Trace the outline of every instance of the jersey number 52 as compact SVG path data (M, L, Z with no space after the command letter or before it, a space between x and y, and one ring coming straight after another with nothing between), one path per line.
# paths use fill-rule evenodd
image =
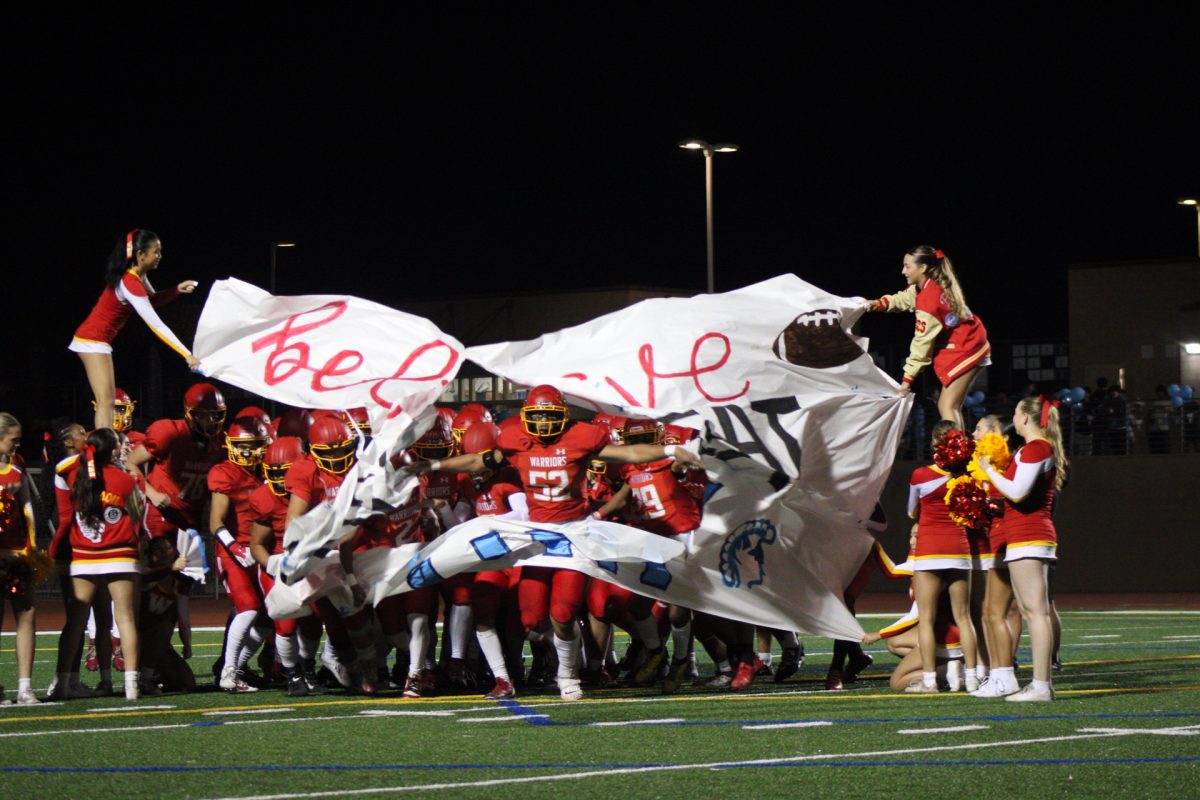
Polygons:
M532 497L536 500L547 502L558 502L567 500L569 496L570 480L568 470L552 470L548 471L530 470L528 474L529 478L529 487L532 491Z

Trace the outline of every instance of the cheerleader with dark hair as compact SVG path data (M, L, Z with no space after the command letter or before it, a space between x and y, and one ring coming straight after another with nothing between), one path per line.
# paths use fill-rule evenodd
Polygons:
M15 567L34 547L34 524L29 480L23 469L23 463L17 453L22 432L20 422L10 413L0 412L0 583L5 590L0 596L0 628L3 622L4 599L6 595L16 620L16 647L18 678L17 704L34 704L38 702L32 688L32 675L36 622L31 582L10 574L9 567ZM0 704L9 703L0 686Z
M72 558L70 569L75 596L67 607L67 619L60 641L57 670L60 699L65 699L72 666L78 663L78 645L92 600L102 587L106 587L113 601L115 619L125 650L125 691L127 700L140 698L139 643L135 620L135 609L139 599L139 548L143 526L145 500L135 477L118 466L121 444L119 436L108 428L91 432L79 456L79 467L70 491L74 513L70 535Z
M94 395L95 429L113 428L116 385L112 354L112 342L127 320L131 310L136 311L159 338L184 358L193 370L199 369L199 361L159 317L156 309L181 294L192 293L198 284L193 280L185 280L172 289L156 293L147 275L157 268L162 258L162 243L157 235L147 230L133 229L122 238L108 259L105 276L105 288L92 311L76 331L68 349L79 354L84 366Z

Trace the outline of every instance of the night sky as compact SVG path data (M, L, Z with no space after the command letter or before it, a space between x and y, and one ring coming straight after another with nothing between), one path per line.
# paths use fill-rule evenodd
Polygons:
M738 143L742 150L715 161L717 289L730 289L788 271L835 293L873 295L900 289L903 250L927 242L953 258L970 301L996 339L1066 335L1067 263L1196 256L1196 216L1174 200L1200 190L1200 102L1195 4L1174 4L1174 13L1110 12L1095 5L1051 12L880 10L866 3L836 17L814 14L807 3L789 16L736 4L725 17L696 5L614 6L501 3L380 16L194 5L191 18L145 17L132 12L17 20L6 27L8 190L19 209L7 221L10 322L33 329L70 380L79 362L64 348L101 289L103 260L121 233L135 226L158 231L166 249L157 284L235 276L266 286L269 241L294 238L300 247L280 254L280 293L348 293L381 300L629 284L704 288L703 158L675 146L690 137Z

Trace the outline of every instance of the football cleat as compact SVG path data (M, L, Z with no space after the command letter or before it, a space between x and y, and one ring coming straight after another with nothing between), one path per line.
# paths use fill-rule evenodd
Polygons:
M1004 699L1009 702L1050 702L1055 700L1055 695L1052 685L1043 691L1036 690L1031 682L1017 692L1009 695Z
M113 637L112 642L112 667L117 670L123 672L125 669L125 664L119 638Z
M737 667L733 678L729 687L731 691L739 691L748 688L752 682L758 670L763 665L756 655L751 662L740 662Z
M300 697L307 696L309 692L305 678L298 669L292 669L287 672L287 685L286 692L289 697Z
M578 700L582 699L584 695L579 678L563 677L558 677L558 684L560 696L563 700Z
M710 679L703 682L704 687L714 689L728 689L734 677L732 672L719 672Z
M420 674L409 674L406 679L405 686L403 693L403 697L415 699L423 696L422 678Z
M671 664L666 677L663 682L662 689L662 694L674 694L680 687L685 679L690 663L688 659L685 658L681 660L673 660Z
M515 689L509 681L502 678L496 678L494 687L491 691L484 695L484 699L488 699L495 700L515 697L516 693Z
M775 671L771 665L759 659L760 665L755 673L755 677L772 677L775 675Z
M85 668L89 671L94 672L99 670L99 664L94 638L89 638L85 658Z
M873 657L859 649L858 653L851 655L849 665L842 670L842 681L843 685L855 683L860 672L873 664Z
M220 688L231 693L251 693L259 690L246 682L243 671L239 670L232 666L225 666L222 670L221 677L219 681Z
M162 695L163 691L161 687L156 681L142 677L139 682L139 694L142 696L155 696Z
M832 670L826 675L824 687L826 691L839 691L844 689L840 671Z
M94 696L92 689L83 684L75 677L68 685L66 692L66 699L88 699Z
M324 685L320 680L315 669L315 659L305 660L300 668L302 677L306 685L307 690L309 694L324 694Z
M659 669L666 657L666 648L661 646L656 649L647 651L645 660L633 675L632 684L641 687L650 686L656 681Z
M781 657L779 665L774 674L774 682L778 684L784 682L798 671L804 660L804 649L802 643L798 648L784 648Z

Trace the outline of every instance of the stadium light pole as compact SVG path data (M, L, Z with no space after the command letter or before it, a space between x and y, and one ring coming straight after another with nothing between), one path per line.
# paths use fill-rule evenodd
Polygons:
M269 286L269 291L273 296L276 291L276 277L277 253L279 248L292 248L296 246L296 243L291 241L281 241L279 242L271 242L270 249L270 263Z
M1182 198L1177 201L1177 203L1182 206L1191 206L1197 211L1197 245L1198 255L1200 255L1200 201L1196 198Z
M713 215L712 162L714 153L730 153L735 152L739 149L738 145L729 143L721 143L714 145L709 145L706 141L693 139L678 143L679 147L686 150L702 151L705 159L706 187L707 278L707 293L714 293L714 248Z

